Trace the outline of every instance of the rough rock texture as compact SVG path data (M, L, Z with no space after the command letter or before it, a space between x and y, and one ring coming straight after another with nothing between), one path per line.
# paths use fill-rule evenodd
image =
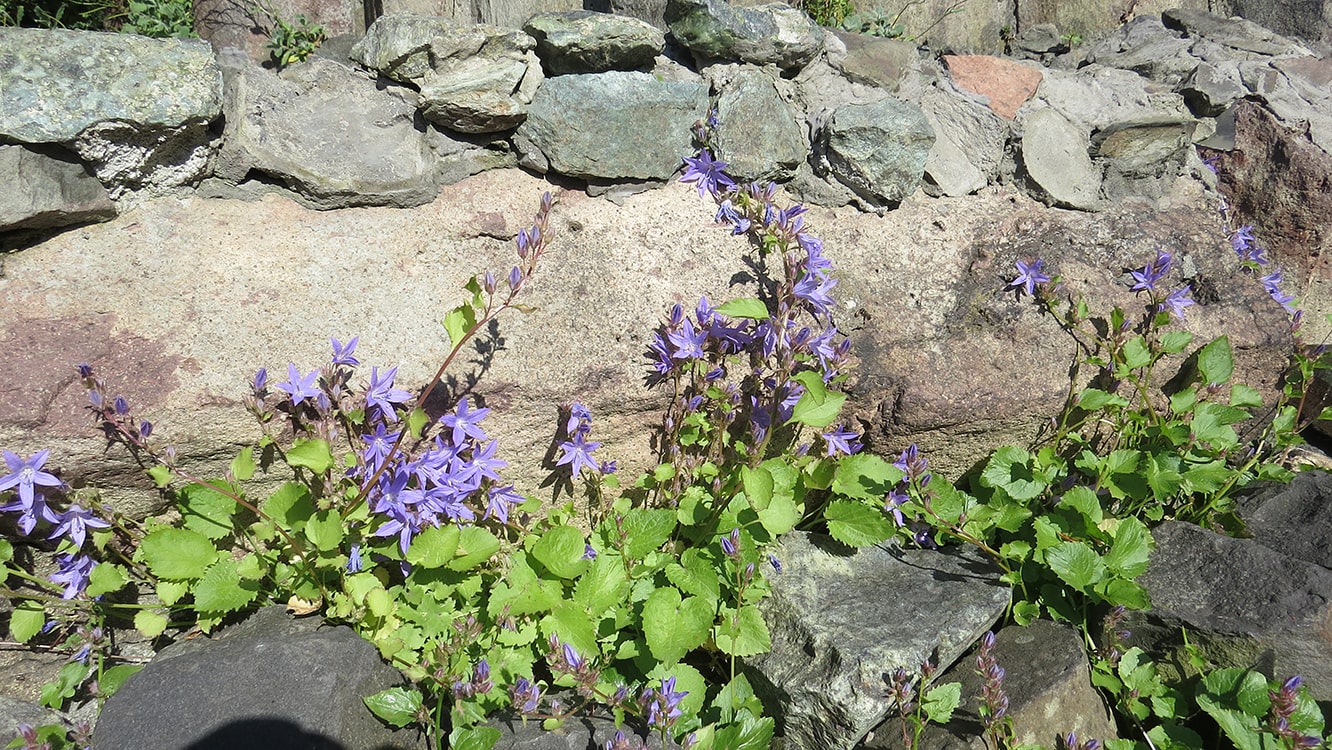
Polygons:
M318 620L293 620L278 606L262 609L242 624L226 629L211 639L183 641L163 650L147 667L131 677L106 703L95 727L94 746L112 748L185 748L215 749L243 747L365 748L413 750L426 746L415 730L392 730L366 708L361 698L401 683L401 673L381 661L375 647L346 627L319 628Z
M0 232L18 229L40 229L103 220L114 217L117 213L104 187L75 159L57 149L0 145L0 182L10 187L0 194Z
M1309 563L1262 545L1257 539L1230 538L1185 522L1168 521L1152 531L1156 546L1147 571L1138 580L1149 592L1154 609L1145 613L1132 613L1126 624L1132 635L1130 643L1153 653L1166 654L1168 663L1180 645L1180 628L1187 629L1190 643L1201 649L1208 661L1219 666L1255 667L1266 674L1282 676L1302 675L1316 700L1332 700L1332 639L1324 625L1332 615L1332 571L1320 564ZM1187 664L1186 658L1173 663Z
M413 91L399 87L387 87L387 97L373 78L331 61L317 59L288 69L280 77L236 57L226 59L228 109L240 115L227 121L224 145L214 169L218 176L238 183L255 173L284 185L315 207L330 208L360 205L416 206L431 201L437 193L434 161L431 155L432 140L442 146L450 140L440 133L417 130Z
M715 104L720 123L717 130L716 156L728 163L727 173L742 181L769 180L785 181L794 175L796 168L806 160L809 149L802 131L789 106L779 94L772 77L759 70L744 67L725 85Z
M664 48L664 35L649 23L634 18L590 11L570 11L537 15L527 21L523 30L536 40L536 51L547 73L551 75L606 72L612 70L634 70L652 65L654 59Z
M58 714L36 703L17 700L5 695L0 695L0 742L5 745L21 736L18 729L19 724L26 724L33 727L49 724L62 724L62 719Z
M1131 71L1151 80L1168 84L1177 84L1192 74L1200 61L1189 53L1191 42L1163 26L1160 18L1153 16L1140 16L1117 30L1090 50L1087 55L1088 62Z
M1240 502L1240 513L1253 539L1264 546L1279 551L1292 558L1326 567L1332 564L1327 551L1332 549L1332 475L1324 471L1302 471L1288 484L1274 484L1257 490L1245 496Z
M1195 124L1192 120L1169 119L1139 122L1121 122L1094 133L1092 137L1092 153L1106 165L1101 189L1108 199L1135 197L1159 197L1168 190L1170 181L1183 172L1188 159L1192 155Z
M557 731L546 731L538 720L504 719L492 720L488 725L500 730L502 734L492 750L586 750L590 748L604 748L617 732L613 719L575 714ZM636 732L627 727L624 732L651 750L662 750L661 736L654 733ZM673 750L679 747L674 741L670 741L667 747Z
M925 164L926 190L950 196L968 195L982 189L998 176L1011 127L988 107L937 88L931 88L922 95L919 104L937 138Z
M919 187L927 157L936 137L928 122L917 106L894 99L884 99L868 104L847 104L835 111L820 136L821 151L819 158L825 170L871 205L886 206L897 204Z
M158 40L134 35L0 27L0 137L28 143L69 142L90 126L112 120L130 124L137 130L171 129L195 122L211 122L221 113L222 77L208 44L197 40Z
M953 55L944 57L950 76L955 84L963 89L987 98L990 108L997 114L1009 120L1014 120L1018 109L1034 95L1043 78L1042 72L1038 67L996 57L976 55L958 56Z
M699 84L660 81L648 74L635 72L609 72L598 74L568 75L551 78L539 89L530 106L528 118L517 131L517 142L529 166L579 178L626 178L642 180L665 180L677 170L683 157L694 152L691 136L692 125L704 117L708 103L706 87Z
M841 71L851 81L878 87L891 92L896 92L902 80L918 56L918 48L914 43L833 29L832 33L846 47L846 53L841 63Z
M1070 122L1088 131L1106 128L1121 122L1188 117L1188 110L1182 97L1149 82L1131 71L1092 64L1074 71L1046 70L1035 99L1049 105Z
M1044 193L1047 199L1055 206L1088 210L1099 207L1101 175L1087 152L1087 134L1053 109L1039 109L1027 115L1023 123L1024 129L1021 141L1021 162L1026 175L1037 190Z
M799 69L812 60L822 48L824 31L803 12L789 6L777 3L750 8L735 7L722 0L669 0L664 17L673 36L698 58L725 61L738 61L761 65L773 64L784 70Z
M993 654L998 665L1005 669L1004 689L1009 702L1007 715L1013 721L1013 746L1060 747L1059 738L1074 730L1080 739L1096 739L1103 743L1117 736L1113 720L1100 693L1091 685L1089 664L1081 635L1069 626L1039 619L1024 627L1008 626L997 632ZM927 725L917 747L983 750L989 749L979 711L983 681L977 673L975 656L969 653L935 679L936 685L959 681L964 702L947 726ZM902 750L900 721L894 716L875 728L871 739L863 744L864 750Z
M527 52L521 56L473 57L461 61L442 72L429 71L420 82L420 111L425 118L441 126L460 133L494 133L514 128L526 118L526 105L532 100L527 91L535 91L542 76L539 61L533 53Z
M1287 38L1246 18L1236 17L1226 17L1195 9L1176 7L1161 12L1161 22L1165 27L1182 31L1192 38L1200 38L1241 51L1277 56L1309 54L1309 50L1303 45Z
M1001 616L1009 601L1010 589L999 583L997 571L972 555L868 547L852 552L829 538L795 531L783 538L775 553L783 563L783 574L769 578L773 595L760 604L772 636L772 652L744 660L758 694L777 706L781 733L790 747L849 750L885 717L893 702L886 695L884 676L899 667L915 670L924 659L950 664Z

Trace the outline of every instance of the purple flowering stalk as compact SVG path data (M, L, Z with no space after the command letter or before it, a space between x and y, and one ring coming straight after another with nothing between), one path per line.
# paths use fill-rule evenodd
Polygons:
M1004 689L1005 670L998 664L994 655L995 635L991 630L982 637L976 658L976 672L982 679L982 702L979 710L986 733L991 739L995 748L1011 746L1012 734L1011 718L1007 716L1009 701Z

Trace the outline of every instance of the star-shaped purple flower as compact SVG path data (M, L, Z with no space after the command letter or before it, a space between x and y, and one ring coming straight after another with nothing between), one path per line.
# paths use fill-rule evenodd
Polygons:
M707 149L702 149L696 157L684 157L685 169L679 182L696 183L700 196L706 192L714 195L726 189L734 187L734 182L723 170L728 166L727 162L715 160L712 155Z
M571 473L575 478L579 476L584 468L599 471L599 463L592 455L592 451L601 446L600 442L586 440L586 435L582 433L575 433L570 441L564 441L559 446L564 454L556 461L556 466L570 465Z
M313 401L318 399L321 393L317 386L318 370L313 371L303 377L294 364L288 363L288 380L277 384L276 388L289 394L293 406L298 406L308 397Z
M1038 258L1030 263L1023 261L1016 261L1017 276L1008 284L1008 288L1022 288L1030 296L1034 296L1037 287L1050 281L1051 277L1043 272L1044 261Z
M60 517L58 524L47 539L67 538L77 548L81 548L85 542L87 529L104 529L110 527L110 523L99 518L89 511L74 503Z
M381 378L377 367L373 367L370 381L366 394L367 408L371 406L377 407L384 418L391 422L396 422L398 418L393 405L403 403L411 399L411 394L405 391L394 387L394 381L396 374L397 366L387 369Z
M24 460L11 451L3 451L3 456L10 473L0 478L0 491L17 487L20 502L24 508L32 509L34 501L34 486L61 487L62 483L59 478L40 469L47 459L49 451L44 449Z

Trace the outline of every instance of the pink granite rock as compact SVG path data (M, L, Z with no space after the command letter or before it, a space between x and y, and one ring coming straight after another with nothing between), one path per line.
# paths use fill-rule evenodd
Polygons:
M992 111L1010 120L1014 119L1018 109L1034 95L1043 77L1039 68L998 57L979 55L946 55L944 59L954 83L964 90L987 97Z

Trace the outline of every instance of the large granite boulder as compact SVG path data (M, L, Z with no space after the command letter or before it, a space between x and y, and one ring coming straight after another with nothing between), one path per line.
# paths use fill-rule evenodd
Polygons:
M128 679L106 703L95 727L95 747L219 750L242 747L283 748L423 750L427 744L415 730L393 730L370 712L361 699L404 682L400 673L383 662L374 646L346 627L321 627L318 619L294 620L279 605L262 609L241 624L220 631L214 638L182 641L161 651L149 665Z
M890 206L899 203L919 187L935 134L918 106L886 97L874 103L843 105L832 114L820 135L821 150L818 156L822 168L871 206Z
M911 550L871 546L853 552L827 537L795 532L784 537L775 551L783 571L768 578L773 594L759 605L772 636L772 651L744 660L755 689L782 719L779 730L790 747L849 750L887 715L893 704L883 679L899 667L914 671L926 660L950 665L1004 613L1010 598L1010 589L998 581L998 570L972 553Z
M90 174L84 165L67 152L61 154L61 149L14 145L0 145L0 179L11 187L0 195L0 232L21 229L41 229L108 219L117 214L105 188Z
M695 151L691 138L692 125L704 118L708 105L707 88L701 84L662 81L647 73L615 71L597 74L566 75L550 78L537 92L529 109L528 118L516 132L516 142L527 165L542 172L551 171L572 177L647 180L666 180L679 168L683 157Z
M824 31L802 11L784 4L777 3L749 8L734 6L724 0L668 0L664 18L674 38L701 60L736 61L760 65L775 65L784 70L798 70L811 61L822 50Z
M567 11L559 13L547 13L534 16L524 25L524 31L536 41L536 51L547 74L596 73L614 70L636 70L652 65L656 56L662 52L665 42L662 32L647 22L626 16L588 11Z

